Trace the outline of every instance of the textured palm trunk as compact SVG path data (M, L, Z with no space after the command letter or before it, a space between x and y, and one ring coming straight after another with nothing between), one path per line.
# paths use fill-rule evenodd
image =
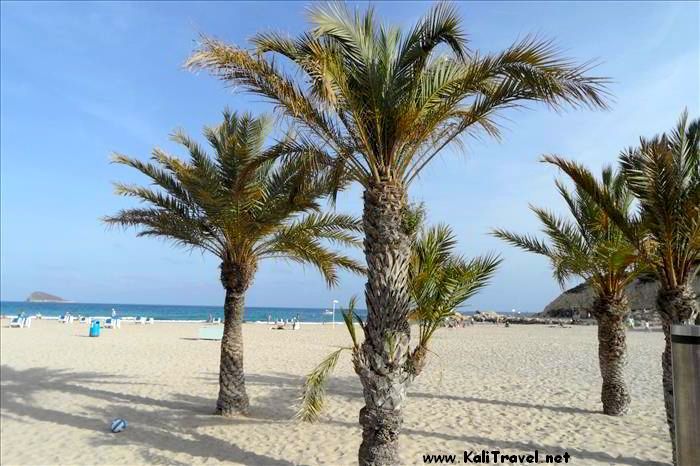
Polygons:
M228 417L238 414L247 414L249 407L249 401L246 390L244 377L242 323L243 318L245 293L250 283L250 276L243 267L228 265L222 265L221 279L226 291L224 310L224 330L221 345L219 381L219 392L217 402L217 413L223 416Z
M406 205L406 194L403 187L388 183L378 183L367 188L364 194L363 224L365 235L364 246L368 272L365 293L368 315L365 325L365 339L358 351L354 352L354 367L362 383L365 406L360 410L359 421L364 431L358 457L359 465L395 465L400 463L398 452L399 435L403 419L402 409L406 398L406 388L414 376L408 365L410 328L408 322L409 291L408 284L408 266L410 258L410 240L403 222Z
M673 449L673 464L676 465L675 427L674 412L673 384L671 341L671 325L694 323L700 314L700 305L697 297L691 285L687 284L674 289L660 289L657 298L657 308L660 313L665 340L665 347L662 358L663 390L667 421Z
M600 369L602 378L601 399L604 414L618 416L627 413L631 399L624 377L624 367L626 363L626 338L625 319L629 312L626 299L613 299L598 297L594 304L594 315L598 324L598 340L599 348L598 353Z

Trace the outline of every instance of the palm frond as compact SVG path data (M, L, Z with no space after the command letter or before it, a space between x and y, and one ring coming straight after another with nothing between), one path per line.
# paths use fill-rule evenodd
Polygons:
M571 276L578 276L591 285L602 296L609 298L618 298L622 295L624 287L643 271L635 245L605 210L599 206L597 200L604 199L629 231L636 231L629 214L631 196L625 187L623 174L614 172L609 166L603 169L600 179L596 179L585 167L555 156L545 156L544 161L563 167L574 181L577 188L572 192L561 180L555 180L555 186L568 207L571 220L560 218L543 209L531 207L543 226L547 242L530 235L520 235L502 230L494 230L493 234L509 243L527 251L542 255L549 259L554 277L562 287Z
M349 348L340 348L331 353L316 366L306 377L303 386L300 405L295 416L298 420L305 422L314 422L318 420L325 405L326 389L328 381L339 360L340 354Z
M154 184L154 188L116 183L116 194L134 197L148 205L147 209L128 209L104 220L109 224L140 228L139 235L169 238L179 245L200 248L217 255L222 261L243 263L253 266L260 260L271 257L281 257L317 266L330 286L337 282L337 269L344 269L362 273L365 269L357 261L334 250L333 246L358 247L361 224L355 217L334 213L320 213L320 200L332 193L335 188L330 181L333 167L315 153L305 157L293 157L289 152L300 148L289 144L274 144L266 148L265 143L270 131L270 118L264 115L255 117L248 113L233 112L227 109L219 126L205 128L204 135L214 153L211 157L201 145L181 130L173 133L173 139L185 148L189 157L188 161L182 161L159 150L153 152L154 163L147 163L118 154L113 157L114 162L132 167L149 177Z
M311 28L292 38L276 33L261 33L252 38L255 53L205 37L187 62L188 68L205 70L228 83L270 100L276 108L332 159L338 173L365 186L380 180L407 185L448 145L458 144L463 136L484 134L495 137L499 135L499 116L503 110L539 101L557 110L564 106L606 108L608 98L607 79L590 75L592 62L580 64L564 57L550 41L529 36L501 52L483 55L468 50L460 16L450 3L437 3L408 31L382 24L371 7L363 11L340 3L313 6L310 12ZM276 64L276 55L289 59L296 74Z

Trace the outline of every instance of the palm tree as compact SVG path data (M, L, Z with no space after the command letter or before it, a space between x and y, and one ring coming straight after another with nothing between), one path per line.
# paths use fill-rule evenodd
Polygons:
M594 198L637 249L642 259L652 268L661 284L657 298L657 310L660 315L665 336L665 349L662 356L663 382L665 405L675 462L675 427L674 418L670 325L695 322L700 316L700 307L692 286L700 260L700 119L688 122L688 114L684 111L674 131L649 139L642 138L639 146L623 151L620 156L620 165L628 187L636 199L638 205L635 215L630 216L616 207L609 192L594 183L587 171L580 165L555 156L545 157L546 161L556 165L568 174L579 187Z
M422 372L434 333L471 297L488 284L501 261L497 256L487 255L469 260L455 253L456 239L450 227L441 224L427 229L422 228L423 209L412 210L408 215L417 222L411 225L413 241L409 272L410 304L410 320L418 323L419 339L408 360L419 363L409 369L413 378ZM361 356L361 345L357 337L353 320L357 320L362 328L366 325L354 312L356 303L353 297L343 315L353 346L340 348L328 355L306 378L297 417L303 421L312 422L317 420L325 404L325 389L327 382L343 351L350 350L354 360Z
M579 188L572 192L557 179L556 185L570 212L573 221L561 218L546 210L535 207L530 207L542 224L548 242L528 235L520 235L500 229L494 230L493 235L524 250L547 257L550 261L557 281L563 286L566 280L574 276L582 278L595 289L596 295L591 311L598 324L599 363L602 378L601 399L604 414L616 416L626 414L631 399L624 378L624 368L626 356L626 342L625 319L629 312L628 301L624 292L625 287L638 276L640 270L636 265L637 254L633 245L586 192ZM633 198L626 188L623 177L607 168L602 171L602 179L596 182L600 189L610 193L612 202L620 212L628 212Z
M360 220L346 215L320 213L319 199L329 194L328 175L303 169L305 164L295 161L279 161L280 145L264 148L272 119L225 111L220 126L204 128L204 135L215 154L213 160L198 143L180 131L171 138L188 150L190 161L183 161L158 149L152 151L154 164L115 154L114 162L132 167L149 177L158 190L132 185L116 184L116 194L135 197L150 206L123 210L105 220L108 224L140 228L139 236L154 236L169 239L179 246L206 251L220 258L220 279L226 293L224 308L224 333L222 337L217 412L224 416L247 412L249 403L244 381L242 326L245 294L252 282L261 259L280 258L313 265L321 272L329 286L338 283L337 268L360 272L364 269L351 258L328 249L326 243L348 246L360 245L355 234L361 231Z
M409 352L410 327L407 322L410 310L409 267L412 245L404 226L408 186L443 149L467 135L499 136L498 116L500 111L524 105L528 101L542 102L551 107L574 106L605 107L606 79L588 76L591 63L580 65L562 57L551 42L528 36L500 53L484 54L469 51L461 20L453 5L438 3L409 31L380 24L371 8L364 12L350 10L342 2L310 9L312 28L293 39L273 32L253 36L254 51L207 38L186 63L192 69L205 69L235 87L245 89L272 102L279 112L300 128L300 137L294 141L294 149L316 154L319 161L331 161L336 178L357 181L364 189L364 247L368 271L365 296L369 316L364 327L365 338L354 364L363 386L365 405L359 414L364 436L359 452L359 464L397 464L399 435L406 389L413 377L411 368L420 365ZM290 62L280 66L277 56Z

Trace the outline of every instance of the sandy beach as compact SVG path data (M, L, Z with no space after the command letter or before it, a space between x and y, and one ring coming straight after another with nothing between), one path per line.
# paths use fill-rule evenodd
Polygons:
M347 357L343 358L331 384L328 409L319 424L300 424L292 420L303 376L331 349L348 341L345 328L308 324L299 331L272 331L265 325L248 324L244 329L247 381L253 409L249 417L225 419L212 415L217 392L219 342L196 340L198 324L123 325L119 330L104 330L100 338L87 338L87 325L63 325L53 321L34 321L30 329L8 328L4 319L1 331L2 394L0 450L2 464L141 464L354 465L361 434L356 417L362 404L361 389ZM508 454L569 452L575 465L669 465L670 449L662 402L660 356L664 340L661 332L628 332L628 379L632 395L631 414L618 419L600 413L596 327L549 328L545 326L479 326L439 330L433 342L434 358L411 390L400 447L404 464L423 464L423 454L459 454L465 450L498 449ZM130 426L119 435L109 432L109 422L116 417L126 418Z

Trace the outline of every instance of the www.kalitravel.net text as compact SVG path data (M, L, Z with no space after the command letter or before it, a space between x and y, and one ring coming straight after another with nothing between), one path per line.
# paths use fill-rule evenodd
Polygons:
M570 454L566 451L556 454L541 454L537 449L533 453L525 454L511 454L497 450L486 451L488 450L474 451L466 450L461 454L423 454L423 462L426 464L536 464L540 463L551 464L568 464L572 458Z

